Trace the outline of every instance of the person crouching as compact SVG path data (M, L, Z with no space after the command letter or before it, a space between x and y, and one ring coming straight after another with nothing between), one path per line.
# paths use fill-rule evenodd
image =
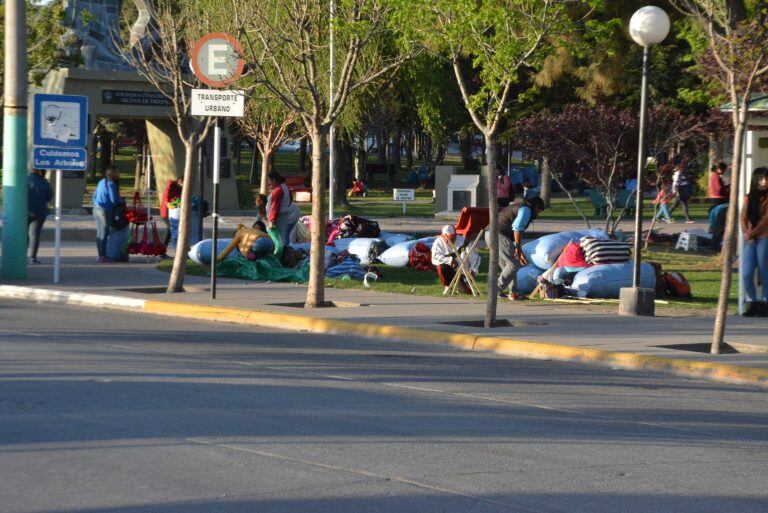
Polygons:
M458 259L456 254L452 248L452 244L456 242L456 234L454 226L450 225L445 225L442 229L441 235L437 237L432 247L431 256L432 263L436 268L441 282L444 287L443 294L447 294L451 284L456 274L456 269L458 266ZM468 294L471 292L465 278L462 277L459 283L461 291Z

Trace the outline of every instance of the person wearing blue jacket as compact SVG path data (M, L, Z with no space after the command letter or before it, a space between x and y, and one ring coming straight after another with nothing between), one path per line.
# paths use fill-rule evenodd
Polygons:
M106 170L106 177L99 182L93 196L93 216L96 223L96 229L97 231L96 240L99 262L103 263L107 263L111 261L107 256L107 244L111 225L110 221L113 207L120 201L119 189L118 185L119 179L119 174L117 166L112 166Z
M48 204L52 199L53 195L51 187L45 176L45 172L41 170L33 170L28 176L28 249L30 253L30 262L33 264L39 264L37 257L40 241L40 237L43 225L50 212L48 208Z

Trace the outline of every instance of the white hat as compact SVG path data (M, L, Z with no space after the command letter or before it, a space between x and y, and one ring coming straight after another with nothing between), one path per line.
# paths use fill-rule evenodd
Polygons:
M455 229L453 225L444 225L442 228L442 233L443 235L447 235L451 236L456 234Z

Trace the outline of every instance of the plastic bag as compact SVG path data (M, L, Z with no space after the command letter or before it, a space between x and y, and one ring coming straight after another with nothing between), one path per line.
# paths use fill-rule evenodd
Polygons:
M545 236L527 243L523 245L523 252L527 259L538 267L545 270L553 266L567 244L572 241L578 242L581 238L586 236L599 237L606 237L605 233L601 230L597 229L587 229L585 230L579 230L562 232Z
M350 253L358 257L362 265L368 265L371 263L370 258L371 247L382 239L376 238L356 238L351 240L347 248Z
M417 242L421 242L431 249L436 237L427 237L421 239L408 241L395 245L391 247L379 256L379 260L386 265L394 267L405 267L408 265L410 252Z
M633 261L623 263L599 265L585 269L576 274L570 287L565 288L567 292L580 297L603 298L618 298L620 289L626 287L631 287L633 279ZM654 268L648 263L642 263L640 267L640 287L655 289L656 275Z
M528 295L534 290L537 285L537 279L544 271L533 264L529 264L520 268L517 273L516 292L522 295Z
M212 239L205 239L192 246L187 256L196 263L200 265L210 265L211 261ZM229 244L232 240L231 238L217 239L217 255L219 255ZM237 251L233 251L226 257L225 261L236 257L239 253Z
M296 269L283 267L278 259L274 256L268 256L254 261L250 261L238 253L232 252L236 256L227 259L217 265L217 276L251 280L256 281L297 282L302 283L308 281L309 275L309 261L307 260L303 265Z

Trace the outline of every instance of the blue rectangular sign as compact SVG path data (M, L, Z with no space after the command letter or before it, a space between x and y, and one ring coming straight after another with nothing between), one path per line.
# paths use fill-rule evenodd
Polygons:
M34 132L33 142L35 146L82 148L87 147L87 97L83 96L69 95L34 94L34 118L33 122Z
M85 149L79 148L34 147L33 156L33 166L35 169L52 170L72 170L83 171L87 169L87 153Z

